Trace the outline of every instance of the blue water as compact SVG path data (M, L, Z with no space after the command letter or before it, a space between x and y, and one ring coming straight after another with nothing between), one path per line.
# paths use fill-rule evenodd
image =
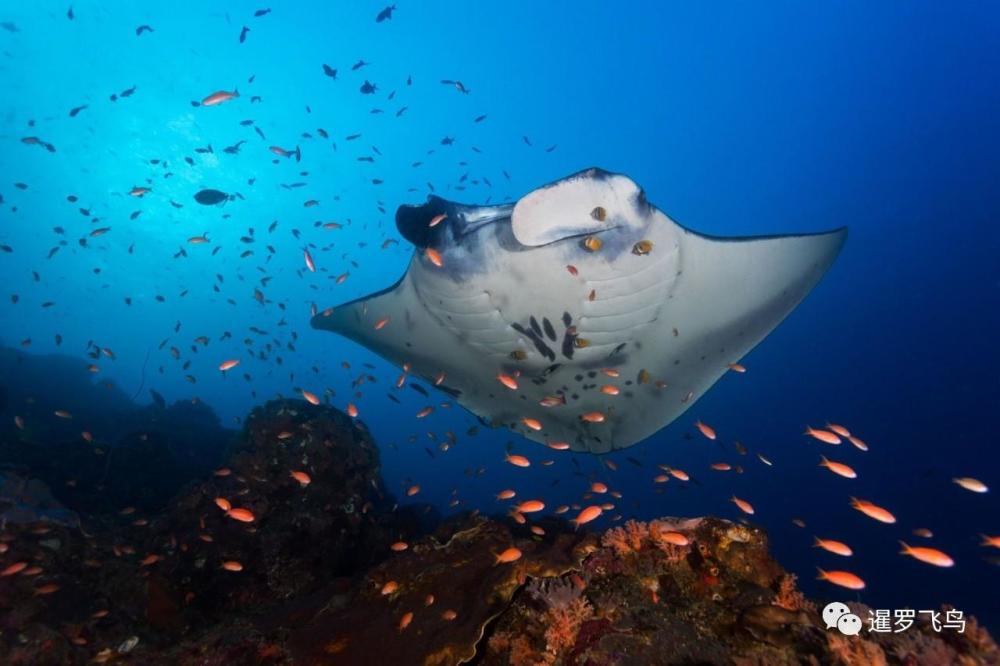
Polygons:
M553 506L579 501L592 476L625 493L616 510L601 519L713 513L739 519L731 493L750 500L778 558L813 595L831 599L858 598L877 608L933 608L945 601L1000 627L999 572L978 534L1000 534L1000 483L995 416L1000 408L1000 186L999 10L987 3L626 3L400 2L390 21L374 22L382 3L296 2L254 19L256 5L232 2L74 2L71 22L67 3L0 1L0 48L0 242L14 251L0 253L0 338L32 355L56 351L83 358L90 340L115 352L98 374L133 393L149 352L145 382L171 401L198 396L232 424L264 400L306 387L342 408L352 400L381 446L385 478L393 490L420 483L419 501L501 512L492 495L508 487ZM502 429L465 436L476 419L456 406L416 422L414 412L449 397L401 391L399 406L385 397L399 371L367 350L307 325L312 304L322 309L384 288L399 279L412 251L405 241L385 251L397 204L421 202L429 191L464 203L503 202L590 165L629 174L661 209L689 227L718 236L820 231L848 224L851 238L831 271L795 312L743 361L750 371L726 376L681 419L639 446L614 455L616 473L592 456L551 452ZM953 569L937 569L897 555L899 538L917 544L913 528L930 527L935 545L957 560ZM843 422L871 446L867 454L846 446L831 452L800 435L805 425ZM869 583L859 596L813 580L816 566L853 570ZM879 525L848 508L848 494L870 499L896 513L896 526ZM816 467L820 451L855 466L860 478L849 482ZM848 542L857 554L845 561L811 547L813 534ZM220 208L197 205L192 194L206 187L244 195ZM535 461L555 457L555 465L516 469L502 462L506 442ZM653 485L657 462L686 469L695 482ZM950 482L952 476L976 476L996 490L976 496ZM237 87L241 97L216 107L193 107L189 102ZM773 469L733 453L733 439L771 458ZM693 432L697 417L715 426L725 450ZM304 273L301 249L311 243L319 272ZM272 155L270 145L301 149L301 162ZM719 459L744 466L743 475L708 470ZM363 372L378 378L355 395L350 382ZM228 357L243 363L226 377L215 368ZM78 239L105 225L112 230L80 247ZM437 446L451 429L459 444L444 453ZM50 142L56 152L20 142L29 135ZM136 184L153 188L141 200L127 194ZM205 231L212 243L190 246L186 240ZM471 91L465 95L440 79L458 79ZM270 341L274 347L265 361L252 356ZM365 79L378 86L373 96L358 92ZM134 86L135 94L112 102L108 97ZM316 228L315 221L342 223L339 230ZM339 70L336 81L323 74L323 63ZM267 140L239 122L251 118ZM236 156L222 150L246 139ZM200 334L212 342L191 351ZM240 243L253 227L256 243Z

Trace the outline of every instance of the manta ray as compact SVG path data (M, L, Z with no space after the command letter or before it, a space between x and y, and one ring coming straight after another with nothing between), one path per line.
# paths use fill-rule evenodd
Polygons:
M346 336L453 396L457 402L493 426L503 426L553 448L601 454L635 445L677 419L798 305L831 266L847 237L846 227L823 233L732 238L709 237L682 226L647 201L644 191L627 176L592 168L536 189L511 205L464 205L431 195L423 205L402 205L395 214L398 232L416 247L404 276L390 288L315 314L311 326Z

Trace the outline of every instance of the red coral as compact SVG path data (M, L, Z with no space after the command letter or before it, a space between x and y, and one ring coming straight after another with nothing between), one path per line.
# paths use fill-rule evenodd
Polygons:
M586 598L580 597L563 606L551 607L546 616L547 629L545 635L547 651L555 656L570 650L576 642L580 627L584 622L592 617L593 610Z
M633 520L628 520L623 527L618 527L607 530L602 537L602 545L613 549L618 556L623 556L629 553L641 550L644 540L649 533L649 529L646 523Z
M796 588L797 576L789 573L782 576L773 603L778 606L793 611L804 610L811 611L815 610L815 605L807 599L803 593Z

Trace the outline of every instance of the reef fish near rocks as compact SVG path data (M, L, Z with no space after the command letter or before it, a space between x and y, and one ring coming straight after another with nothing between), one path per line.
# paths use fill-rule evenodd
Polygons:
M511 205L469 206L431 196L423 206L401 206L396 213L397 230L417 248L404 275L391 288L319 313L311 319L313 327L343 334L426 379L446 373L444 389L479 417L517 431L536 442L567 441L573 450L601 453L634 445L674 421L793 310L830 268L846 239L846 228L817 234L736 238L710 238L683 227L648 202L640 186L627 177L592 168L537 189ZM622 378L618 392L600 391L596 375L610 367ZM518 377L516 391L497 384L497 373ZM382 328L373 324L384 319L393 323Z

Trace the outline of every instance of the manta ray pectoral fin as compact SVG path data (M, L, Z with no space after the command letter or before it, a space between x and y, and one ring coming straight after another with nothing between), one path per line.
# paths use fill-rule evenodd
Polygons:
M835 260L847 237L847 228L840 228L829 232L813 234L740 238L717 238L701 235L684 229L679 240L682 258L672 304L668 307L670 326L703 340L702 349L725 349L730 361L735 361L748 352L779 324L804 298L819 281ZM701 391L706 390L719 377L711 377ZM719 366L720 375L724 370L725 364Z

